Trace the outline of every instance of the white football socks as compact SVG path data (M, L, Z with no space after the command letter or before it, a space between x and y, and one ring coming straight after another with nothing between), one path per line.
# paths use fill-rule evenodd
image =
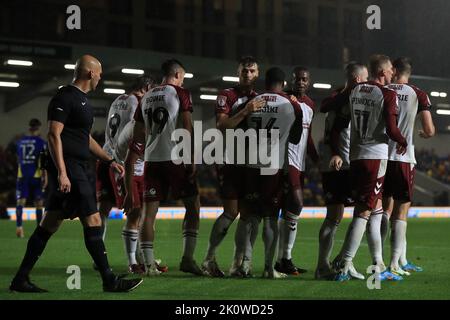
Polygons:
M407 249L407 245L406 234L404 240L402 253L399 260L401 266L408 264L408 261L406 255Z
M402 254L404 250L406 241L406 236L407 222L402 220L393 220L391 226L392 230L391 235L391 257L390 268L399 268L399 261Z
M381 228L381 233L382 245L384 246L385 241L389 233L389 217L387 213L385 212L384 211L382 215Z
M372 211L369 221L367 225L367 240L369 248L372 258L372 263L375 265L384 265L382 253L382 245L381 230L382 212L382 208L379 208Z
M220 244L224 238L230 226L234 222L234 217L224 212L217 219L214 224L210 234L209 243L205 260L212 260L215 256L215 252L217 248Z
M365 231L368 220L360 217L354 217L347 231L346 236L342 250L341 249L342 255L342 259L347 262L351 262L355 256L360 244Z
M249 219L248 224L249 222L250 233L246 238L246 242L244 251L244 255L247 261L248 260L252 260L253 247L257 237L258 233L259 225L262 219L258 216L252 215Z
M154 265L155 263L154 255L153 242L151 241L142 241L140 244L144 259L144 262L146 266Z
M124 243L125 250L128 260L129 265L137 264L136 255L137 246L138 238L138 230L132 229L123 229L122 232L122 236Z
M295 243L297 233L297 229L299 216L289 212L284 212L281 218L278 222L279 231L278 256L277 261L281 261L282 258L288 259L292 259L292 254L291 256L292 249Z
M273 267L273 261L277 245L278 235L278 225L277 223L278 217L263 217L263 239L265 251L265 269L271 270Z
M234 260L234 264L239 265L242 261L246 248L246 244L249 242L251 229L252 229L250 218L242 219L244 218L240 217L236 228L235 239L235 247Z
M318 268L330 268L330 257L334 243L334 239L338 226L335 222L325 218L319 233L319 248L318 265L317 263Z

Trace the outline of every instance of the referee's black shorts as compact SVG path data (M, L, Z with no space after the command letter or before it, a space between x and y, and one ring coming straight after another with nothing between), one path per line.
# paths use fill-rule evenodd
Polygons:
M48 175L48 194L45 205L46 211L57 211L61 213L65 219L83 218L98 212L96 201L95 189L88 177L89 173L89 166L87 161L83 161L71 159L65 159L66 171L71 184L71 189L70 193L62 193L59 189L58 176L57 171L53 164L49 166Z

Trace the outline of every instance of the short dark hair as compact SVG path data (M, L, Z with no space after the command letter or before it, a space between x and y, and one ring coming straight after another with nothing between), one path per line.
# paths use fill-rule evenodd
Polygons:
M310 73L309 69L307 67L301 66L297 66L295 67L294 67L293 71L294 75L295 73L303 71L306 72Z
M239 60L239 65L245 66L249 66L254 64L258 64L258 62L255 57L248 55L246 56L242 56Z
M34 118L30 120L29 123L30 130L37 130L42 124L40 120L36 118Z
M352 61L348 63L345 68L345 74L347 78L347 79L354 78L357 74L361 72L363 68L365 68L367 67L363 64L359 62Z
M369 71L371 76L374 77L382 70L382 66L386 63L390 61L390 57L386 55L380 54L375 54L370 57L369 62Z
M395 68L398 75L411 75L412 71L412 63L410 58L406 57L398 57L393 63L393 67Z
M265 83L267 87L270 86L276 85L281 83L283 86L285 79L285 74L280 68L276 67L271 67L273 68L268 69L265 76Z
M150 75L144 75L135 79L130 89L131 89L131 91L139 90L148 86L151 85L155 84L156 81L154 77Z
M176 75L174 74L177 72L178 68L183 68L181 69L186 70L181 62L175 59L170 59L165 61L164 61L161 67L161 70L164 77Z

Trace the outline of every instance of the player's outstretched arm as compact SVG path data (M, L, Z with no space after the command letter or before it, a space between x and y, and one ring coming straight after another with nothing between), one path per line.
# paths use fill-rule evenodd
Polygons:
M123 166L114 161L114 159L108 155L92 137L93 136L89 135L89 150L99 159L103 161L109 162L112 169L119 173L122 177L124 173L124 169Z
M68 178L65 164L63 156L63 150L61 137L61 133L64 127L64 124L58 121L49 120L48 125L48 135L49 149L50 153L58 171L59 190L64 193L69 193L71 188L71 184Z
M101 148L101 146L91 137L93 136L89 135L89 150L99 159L105 161L109 161L113 159Z
M226 114L221 113L217 114L216 127L220 130L233 129L237 127L250 113L258 111L266 104L265 100L258 98L254 98L247 103L242 109L234 115L235 116L230 117Z
M422 129L423 130L419 130L419 136L426 139L429 138L433 137L435 134L435 128L432 117L431 112L427 110L423 110L425 111L420 112Z
M333 92L331 96L324 99L321 103L320 108L320 112L322 113L326 113L330 111L337 110L344 106L344 105L348 103L350 90L344 90L340 92L337 91Z
M339 147L340 132L346 128L348 128L348 127L350 120L350 110L348 105L343 107L342 112L337 113L336 119L333 123L331 130L330 137L330 143L329 143L332 153L333 156L339 155Z

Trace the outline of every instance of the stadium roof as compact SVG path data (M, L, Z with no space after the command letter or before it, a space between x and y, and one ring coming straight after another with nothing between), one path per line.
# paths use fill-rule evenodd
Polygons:
M17 41L0 38L0 83L19 83L19 87L0 87L0 93L5 95L4 104L4 111L8 112L39 96L52 96L59 86L69 83L72 79L73 71L66 66L74 63L79 56L88 53L94 55L102 62L103 68L102 80L96 91L90 94L93 98L112 99L113 95L103 92L107 88L127 90L127 87L136 74L124 74L121 69L128 68L143 70L145 74L151 74L160 79L160 66L163 60L173 57L182 61L188 71L194 77L185 79L185 87L191 91L194 103L200 105L207 103L199 97L213 99L219 90L232 86L233 82L224 81L223 76L236 77L236 62L203 57L169 54L154 51L70 44L46 42ZM412 82L429 94L435 109L446 110L450 113L450 79L419 75L415 75ZM318 102L330 93L331 89L313 88L313 83L328 84L333 88L343 85L343 71L334 69L323 69L311 68L312 80L310 96ZM437 125L443 131L449 131L447 112L435 113ZM32 66L11 65L6 62L12 59L32 62ZM261 89L263 85L264 70L270 66L260 65L260 78L256 86ZM294 66L280 66L288 75Z

